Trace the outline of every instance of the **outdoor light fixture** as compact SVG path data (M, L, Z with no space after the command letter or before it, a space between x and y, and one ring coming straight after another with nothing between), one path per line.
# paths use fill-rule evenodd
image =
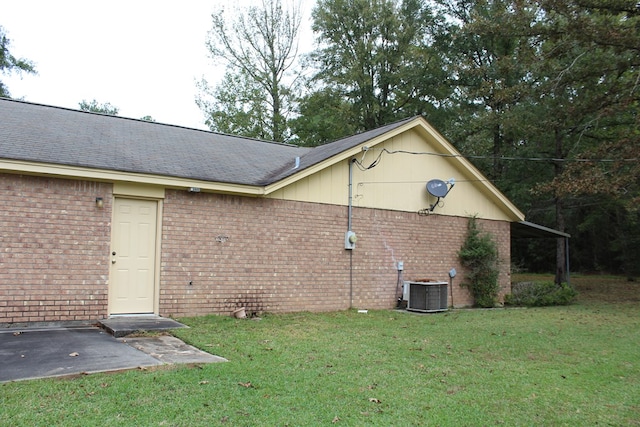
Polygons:
M197 187L189 187L188 190L188 192L195 193L197 193L201 191L201 188Z
M95 199L96 207L102 209L104 206L104 202L102 197L98 197Z

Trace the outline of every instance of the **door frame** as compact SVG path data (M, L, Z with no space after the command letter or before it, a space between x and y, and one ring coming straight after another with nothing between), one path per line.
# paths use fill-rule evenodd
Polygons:
M154 258L153 311L152 315L159 315L160 285L161 260L162 224L162 218L164 194L164 187L159 187L140 184L126 183L115 183L113 193L111 207L112 205L111 231L109 251L109 277L107 301L107 311L109 317L116 316L127 316L127 314L112 314L111 310L113 306L112 300L111 275L112 270L111 265L111 253L113 249L115 232L113 226L115 224L116 216L115 203L116 199L124 199L143 200L156 202L156 233Z

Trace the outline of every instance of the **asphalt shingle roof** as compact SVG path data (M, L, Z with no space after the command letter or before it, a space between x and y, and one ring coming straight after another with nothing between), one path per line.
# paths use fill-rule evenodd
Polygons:
M407 121L400 122L339 140L316 148L306 148L145 121L105 115L0 98L0 158L24 161L184 178L204 181L248 185L268 185L402 125ZM296 157L300 157L300 165L295 170Z

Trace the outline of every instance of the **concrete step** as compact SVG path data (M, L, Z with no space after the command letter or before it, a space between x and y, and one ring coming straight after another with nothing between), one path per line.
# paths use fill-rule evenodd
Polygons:
M180 328L185 328L186 326L172 319L155 316L115 316L98 321L100 327L104 329L115 337L120 338L134 333L138 333L156 331L163 331Z

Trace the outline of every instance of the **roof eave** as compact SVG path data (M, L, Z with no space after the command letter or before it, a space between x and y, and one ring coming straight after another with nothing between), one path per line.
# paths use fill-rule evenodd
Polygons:
M571 238L570 234L557 230L553 229L537 224L526 221L520 221L511 223L511 233L513 237L518 238Z
M201 191L252 196L264 196L264 187L260 186L208 181L194 179L157 175L126 172L70 166L66 165L41 163L0 159L0 172L17 173L42 176L54 176L62 178L95 180L102 182L128 182L155 185L176 189L198 187Z

